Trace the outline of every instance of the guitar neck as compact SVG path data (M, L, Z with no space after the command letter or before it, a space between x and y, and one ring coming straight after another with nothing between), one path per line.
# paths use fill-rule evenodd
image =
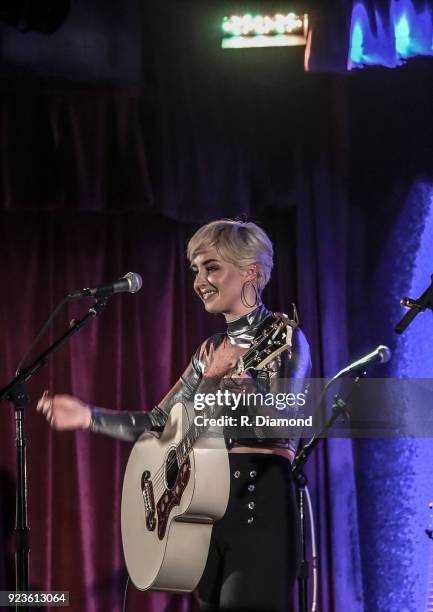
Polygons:
M197 426L193 421L177 446L176 451L179 466L181 465L191 452L196 442L199 438L210 426ZM205 419L214 417L216 412L217 406L206 406L201 413Z

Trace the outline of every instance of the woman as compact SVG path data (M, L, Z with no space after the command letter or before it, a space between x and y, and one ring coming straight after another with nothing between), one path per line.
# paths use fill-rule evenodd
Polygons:
M254 223L221 219L201 227L188 242L187 254L194 276L194 289L201 299L207 312L224 315L227 327L226 332L214 335L202 343L195 352L185 372L159 405L149 412L115 411L92 407L69 395L49 396L46 391L37 405L53 428L60 430L81 428L134 442L143 432L160 432L164 426L171 408L178 402L203 389L208 382L235 376L235 364L272 314L261 302L260 296L270 277L273 263L273 246L265 232ZM291 439L260 438L256 436L251 438L227 439L230 469L230 497L225 516L214 524L207 563L198 587L198 593L202 609L287 611L289 605L290 591L296 577L299 563L299 521L294 489L290 477L290 465L296 450L296 441ZM308 345L301 331L295 325L291 350L286 350L267 365L258 380L255 371L243 375L261 389L271 390L276 380L284 378L308 378L310 362Z

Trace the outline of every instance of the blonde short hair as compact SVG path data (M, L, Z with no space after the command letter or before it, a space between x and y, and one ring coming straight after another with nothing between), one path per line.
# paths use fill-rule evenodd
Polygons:
M273 265L273 246L265 231L253 222L245 222L229 219L222 219L207 224L198 229L188 242L187 249L187 256L190 262L200 253L214 246L220 256L225 260L241 268L257 263L257 289L260 294L269 281Z

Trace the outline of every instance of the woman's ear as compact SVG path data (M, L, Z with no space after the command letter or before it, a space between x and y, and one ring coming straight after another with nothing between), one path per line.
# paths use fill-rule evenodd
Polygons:
M245 279L246 281L255 283L257 282L258 272L257 265L258 264L254 263L247 266L246 266L244 270L245 274Z

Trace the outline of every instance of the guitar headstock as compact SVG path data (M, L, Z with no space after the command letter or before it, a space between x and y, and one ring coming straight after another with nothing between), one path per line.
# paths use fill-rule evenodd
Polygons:
M270 320L254 339L250 347L238 362L237 369L237 373L241 374L248 369L261 370L280 353L287 349L291 352L293 331L297 326L297 322L290 319L286 314L275 312Z

